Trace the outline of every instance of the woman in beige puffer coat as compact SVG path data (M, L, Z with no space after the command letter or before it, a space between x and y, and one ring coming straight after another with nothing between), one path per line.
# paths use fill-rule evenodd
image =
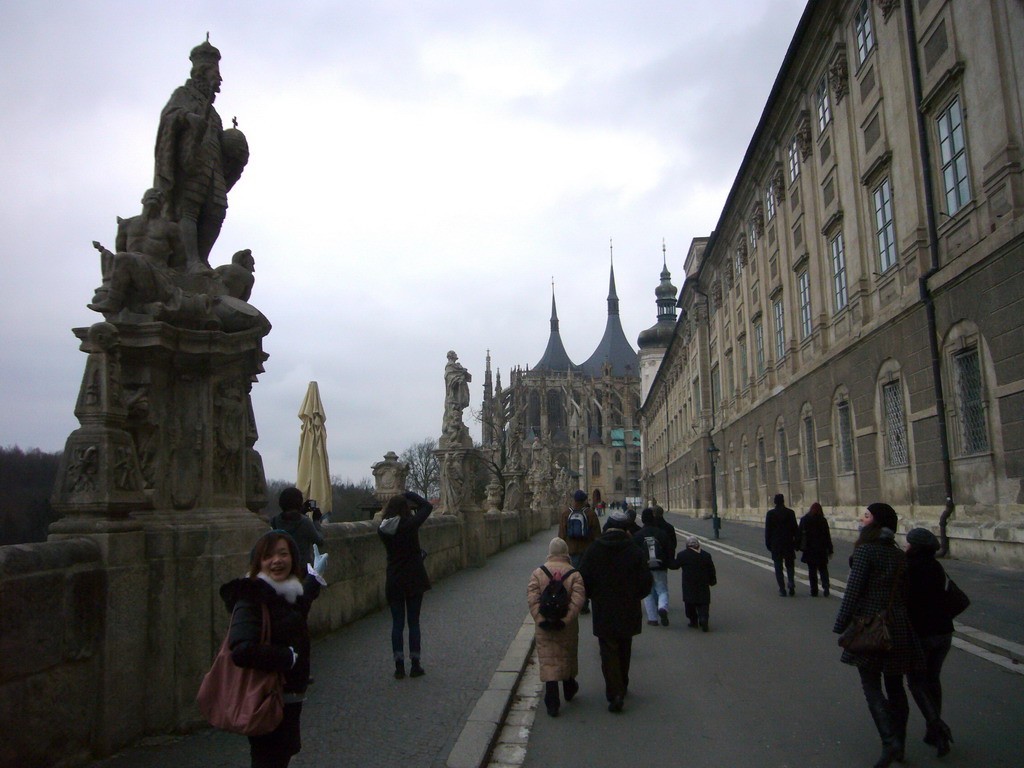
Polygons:
M562 680L566 702L571 701L579 687L575 679L578 672L578 617L586 599L586 595L582 576L575 571L565 576L572 568L566 542L557 537L550 541L549 553L545 566L552 576L563 578L565 587L571 599L567 615L563 618L564 627L560 629L544 629L540 625L544 620L539 611L541 595L551 580L540 567L533 571L527 590L528 606L536 624L536 648L540 666L540 678L545 684L545 705L550 716L557 716L560 704L558 682Z

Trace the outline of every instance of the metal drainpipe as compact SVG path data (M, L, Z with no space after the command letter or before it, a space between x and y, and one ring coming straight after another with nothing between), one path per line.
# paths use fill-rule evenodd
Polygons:
M941 355L938 342L935 306L927 282L940 268L931 161L927 127L922 109L922 91L920 65L912 3L905 1L904 6L919 142L923 175L926 221L932 267L919 277L920 295L927 317L933 384L935 395L943 478L946 499L945 508L939 519L940 543L939 558L949 555L948 521L955 511L954 498L945 404L942 384Z

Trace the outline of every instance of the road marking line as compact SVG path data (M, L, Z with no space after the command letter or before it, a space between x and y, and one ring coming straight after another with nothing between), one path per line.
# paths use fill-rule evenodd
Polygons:
M959 622L954 622L954 630L953 646L1000 666L1014 673L1024 675L1024 665L1019 663L1024 657L1024 646ZM698 537L701 541L701 546L717 551L774 573L774 564L771 558L728 545ZM838 592L845 594L846 582L830 577L830 592ZM795 580L809 586L808 570L797 566L794 571L802 577ZM685 536L696 536L696 534L675 527L676 532Z

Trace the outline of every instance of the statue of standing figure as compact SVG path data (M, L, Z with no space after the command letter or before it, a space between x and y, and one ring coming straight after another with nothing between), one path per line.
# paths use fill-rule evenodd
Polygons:
M453 351L448 351L445 369L445 389L444 412L442 431L442 441L445 446L458 445L472 446L472 442L463 420L463 411L469 405L470 399L468 383L473 379L466 368L459 363L457 354Z
M209 254L220 232L227 210L227 193L239 179L250 154L244 135L235 127L224 131L220 117L213 105L222 81L219 69L220 52L207 40L191 50L190 58L193 64L188 82L175 90L161 113L155 148L154 187L165 193L167 218L178 223L183 239L187 271L204 273L209 271Z

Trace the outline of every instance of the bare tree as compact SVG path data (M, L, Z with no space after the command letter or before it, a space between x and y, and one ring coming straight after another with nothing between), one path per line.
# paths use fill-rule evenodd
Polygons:
M430 499L436 498L440 492L440 467L438 459L434 452L437 448L437 440L428 438L405 449L401 454L400 459L409 465L409 472L407 478L408 487L425 498Z

